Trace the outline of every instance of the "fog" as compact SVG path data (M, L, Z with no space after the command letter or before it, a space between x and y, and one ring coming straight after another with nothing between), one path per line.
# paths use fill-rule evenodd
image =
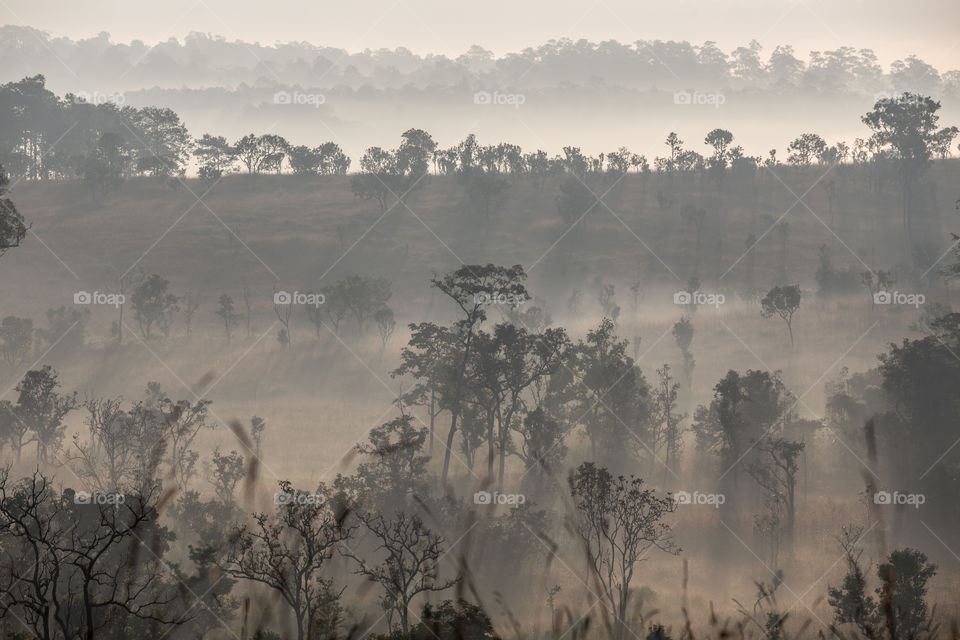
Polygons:
M0 8L0 375L0 639L333 640L816 638L903 640L955 637L960 613L960 429L960 221L960 81L953 4L777 2L456 4L412 1L349 4L178 2L159 5L6 2Z

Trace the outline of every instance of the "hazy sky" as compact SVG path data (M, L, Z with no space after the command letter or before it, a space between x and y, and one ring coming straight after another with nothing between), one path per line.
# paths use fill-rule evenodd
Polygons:
M803 57L811 50L831 49L841 45L873 48L884 65L914 52L940 70L960 68L960 0L662 0L656 3L646 0L369 0L230 0L0 0L0 23L30 25L60 36L89 37L106 30L117 41L141 40L150 43L195 31L266 44L282 41L299 40L356 51L371 48L404 46L418 53L459 54L475 43L501 54L562 37L631 42L638 39L685 39L697 43L712 39L726 50L757 38L768 53L777 43L792 44Z

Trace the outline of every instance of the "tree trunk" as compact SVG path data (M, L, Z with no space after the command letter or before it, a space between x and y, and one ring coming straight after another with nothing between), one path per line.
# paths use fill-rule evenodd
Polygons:
M441 478L441 486L446 488L448 477L449 465L460 409L462 389L469 357L473 334L471 324L465 345L464 355L459 372L452 410L451 425L448 433Z

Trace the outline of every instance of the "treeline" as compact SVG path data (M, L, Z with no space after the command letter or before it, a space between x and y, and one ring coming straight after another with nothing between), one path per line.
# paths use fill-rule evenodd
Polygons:
M510 185L505 176L526 176L539 188L547 176L567 176L557 198L558 212L569 225L599 201L588 180L602 175L613 180L632 171L644 174L697 174L721 180L728 175L751 175L760 169L787 166L873 165L875 183L892 177L901 185L904 232L911 247L914 200L923 174L934 158L948 158L959 128L939 125L940 103L919 93L905 93L876 101L872 110L860 117L870 136L831 144L815 132L801 133L788 146L785 160L772 148L765 157L748 154L730 131L718 127L706 133L702 143L710 151L699 154L671 131L664 141L670 152L650 160L623 147L591 157L576 146L564 146L561 154L551 155L541 149L525 152L516 144L481 145L472 133L453 147L441 148L429 132L412 127L403 133L398 148L369 147L363 154L351 185L355 196L376 200L383 212L390 200L401 202L408 193L423 186L429 173L462 177L471 207L480 211L485 219L501 204ZM172 187L181 185L190 162L196 163L198 176L211 185L230 172L241 171L250 174L345 175L353 162L336 143L328 142L315 147L295 145L277 134L248 134L234 142L210 133L194 139L174 110L158 107L119 107L113 103L89 104L70 94L61 99L46 88L43 75L0 86L0 108L7 117L0 118L0 167L26 180L79 179L89 185L94 200L106 196L130 176L156 176L169 180ZM657 193L661 208L668 208L667 196Z
M805 60L788 44L766 49L756 41L724 52L711 40L698 45L685 41L640 40L630 43L560 39L499 57L476 45L460 56L418 55L403 47L355 52L297 42L268 46L191 33L180 42L175 38L150 46L137 40L128 44L112 42L107 32L82 41L56 37L28 27L8 25L0 29L0 46L11 78L41 70L70 86L77 78L68 74L57 59L68 60L86 77L95 78L100 86L122 91L137 81L137 87L202 87L214 85L274 83L283 86L371 88L378 89L469 87L515 87L519 89L567 85L596 88L597 84L638 89L747 87L781 91L794 88L830 94L843 93L872 94L883 91L917 90L934 95L960 95L960 71L937 69L915 56L894 61L885 71L872 50L843 47L827 51L811 51Z
M224 137L206 134L195 141L178 115L170 108L119 106L111 102L90 104L70 93L61 99L46 88L43 75L0 86L0 163L12 174L30 180L81 179L90 185L95 197L113 190L127 177L144 175L166 177L183 177L191 158L195 158L200 177L211 181L240 165L249 173L280 172L286 168L297 174L345 174L351 162L335 143L327 143L313 148L292 144L277 134L248 135L230 144Z

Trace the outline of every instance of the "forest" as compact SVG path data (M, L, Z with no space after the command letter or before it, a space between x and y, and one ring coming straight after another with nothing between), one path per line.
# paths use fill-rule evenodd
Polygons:
M669 89L676 109L742 90L872 94L844 137L791 117L764 148L728 125L719 104L698 112L698 125L654 131L641 118L610 147L597 147L584 122L544 136L540 145L481 136L463 119L456 138L433 130L430 119L409 112L390 139L371 134L358 148L326 124L293 136L281 124L236 135L236 122L213 128L166 102L127 104L120 83L97 92L53 91L40 61L48 55L110 68L139 61L127 86L156 87L165 73L186 88L251 82L261 66L239 61L242 43L196 34L155 46L57 38L22 25L0 27L7 80L0 92L0 640L693 640L713 638L920 640L958 636L960 627L960 186L957 71L940 73L913 55L883 72L872 50L845 47L800 60L784 45L763 61L757 44L725 54L715 46L642 39L631 45L564 40L498 58L478 45L457 59L384 49L359 53L301 43L259 47L285 82L268 85L276 103L315 108L327 98L297 84L319 74L301 64L307 54L338 62L326 91L355 74L380 82L379 92L461 86L460 67L494 80L469 88L474 101L522 110L526 94L482 88L516 86L518 70L537 60L528 83L580 92L594 76ZM659 81L662 65L700 78L700 93Z

